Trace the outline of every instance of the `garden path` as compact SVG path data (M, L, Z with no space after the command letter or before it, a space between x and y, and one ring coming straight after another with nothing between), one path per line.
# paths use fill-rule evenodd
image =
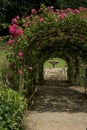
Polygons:
M55 80L57 81L51 80L47 80L44 85L40 86L39 87L38 93L34 98L34 103L30 110L26 113L26 117L25 120L27 128L27 130L87 130L87 99L84 94L84 89L81 87L77 86L77 87L72 86L67 82L61 81Z

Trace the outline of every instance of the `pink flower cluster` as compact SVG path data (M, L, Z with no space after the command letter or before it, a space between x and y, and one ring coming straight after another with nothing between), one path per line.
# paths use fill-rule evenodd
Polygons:
M12 19L12 24L14 25L9 26L9 32L12 36L14 38L22 34L23 32L23 30L18 28L18 27L17 23L20 18L18 15L17 17Z
M74 9L74 10L70 8L68 8L64 11L68 12L66 13L70 12L74 14L76 14L80 12L80 10L78 9Z
M77 9L73 10L74 15L75 14L77 14L81 11Z
M29 27L30 23L31 22L25 22L23 25L23 27Z
M22 34L23 34L23 30L22 29L18 29L18 25L17 24L13 24L13 25L9 27L9 32L12 36L14 38Z
M61 17L61 20L65 20L63 19L65 18L67 14L65 13L60 13L59 16L60 19Z
M20 18L18 15L17 17L12 19L12 24L17 24L17 22Z
M18 71L19 76L20 75L24 74L23 73L23 72L20 68ZM30 66L29 69L31 71L34 69Z
M8 43L9 47L10 45L11 47L14 42L14 40L9 39Z
M67 13L72 13L74 15L79 13L83 10L85 10L87 9L83 7L79 7L79 9L76 9L68 8L64 10L62 10L56 9L55 12L58 17L63 20L64 20L64 19L67 15ZM57 20L56 19L56 21L57 21Z

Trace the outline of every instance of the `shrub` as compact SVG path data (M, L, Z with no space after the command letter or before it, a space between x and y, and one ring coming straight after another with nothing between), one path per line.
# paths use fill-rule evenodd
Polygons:
M26 103L23 97L19 96L21 95L16 92L10 89L6 88L4 88L0 87L0 130L20 130L20 129L22 130L22 124L21 122L23 118L24 112L26 107Z

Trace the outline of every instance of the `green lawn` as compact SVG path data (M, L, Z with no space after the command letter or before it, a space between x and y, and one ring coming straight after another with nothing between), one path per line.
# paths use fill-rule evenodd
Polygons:
M3 49L0 49L0 73L2 69L3 66L4 68L7 64L7 60L6 57L7 51Z
M55 67L58 68L64 68L65 65L67 65L66 61L62 60L64 59L58 58L53 58L53 60L54 60L58 61L58 65L57 63ZM52 68L52 66L49 62L51 59L49 59L49 60L45 62L44 67L45 68Z

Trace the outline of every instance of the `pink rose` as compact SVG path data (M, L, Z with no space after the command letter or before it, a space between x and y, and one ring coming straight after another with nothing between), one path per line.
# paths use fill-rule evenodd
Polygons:
M18 55L20 58L23 57L23 52L21 51L17 53L19 54Z
M29 70L31 70L32 72L33 69L30 65Z
M18 25L16 24L11 25L13 26L9 26L9 32L10 34L14 34L16 29L17 29Z
M66 11L68 12L72 12L72 9L71 8L67 8Z
M74 12L72 13L76 14L80 12L78 9L76 9L72 11Z
M24 32L23 31L22 29L18 29L16 30L15 31L15 35L20 35Z
M17 19L15 18L13 18L12 21L13 24L17 24Z
M83 7L79 7L79 10L85 10L87 9Z
M44 18L40 18L39 20L40 22L44 22Z
M9 33L12 34L15 32L15 28L12 26L10 26L9 29Z
M12 45L14 41L14 40L9 39L8 44L9 46L13 46Z
M18 70L18 74L21 75L22 75L22 70Z
M21 18L18 16L16 16L16 19L19 20Z
M59 16L63 21L66 16L66 13L60 13Z
M37 11L34 9L32 9L31 12L32 14L36 14Z

